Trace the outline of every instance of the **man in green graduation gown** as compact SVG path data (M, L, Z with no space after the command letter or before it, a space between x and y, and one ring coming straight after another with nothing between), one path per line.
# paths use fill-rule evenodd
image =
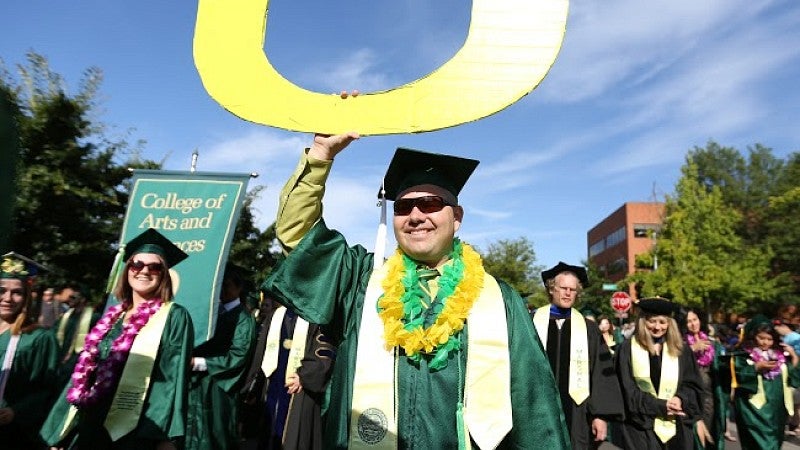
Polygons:
M252 356L255 333L255 321L240 299L245 284L240 270L229 264L226 268L220 294L221 308L213 338L194 349L192 360L192 378L189 393L189 405L187 425L186 449L207 450L223 450L235 448L240 444L237 429L238 407L238 394L242 384L245 371Z
M324 331L338 347L325 415L327 448L416 449L445 448L569 448L569 444L555 382L522 298L510 287L485 273L479 254L455 237L465 213L456 198L478 161L399 148L384 178L383 200L394 200L393 226L399 249L384 264L382 255L369 253L361 246L349 247L341 234L327 228L321 214L325 181L335 156L359 136L355 133L332 136L318 135L281 193L276 230L288 257L263 284L268 291L310 323L324 324Z
M536 310L533 319L538 334L545 347L548 359L558 385L565 418L568 424L573 449L583 449L596 448L607 438L608 419L621 419L624 413L622 397L611 354L595 322L574 308L578 295L589 282L585 268L560 262L555 266L542 272L542 279L550 298L551 303Z

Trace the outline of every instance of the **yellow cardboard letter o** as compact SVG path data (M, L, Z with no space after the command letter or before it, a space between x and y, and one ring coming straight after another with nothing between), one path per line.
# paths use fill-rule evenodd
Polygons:
M200 0L194 38L194 60L205 88L214 99L233 114L250 121L290 130L308 132L339 133L353 130L365 135L425 132L453 126L480 119L504 109L530 92L540 83L554 62L562 43L567 19L568 0L473 0L470 28L465 43L453 58L431 73L410 83L388 90L343 99L336 95L319 93L302 89L284 78L271 64L263 49L269 0Z

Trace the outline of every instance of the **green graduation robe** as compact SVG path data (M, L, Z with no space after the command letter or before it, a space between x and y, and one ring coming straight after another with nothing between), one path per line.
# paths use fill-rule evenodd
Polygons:
M0 408L10 408L15 412L13 421L0 427L0 447L8 450L19 449L29 449L40 443L38 432L51 406L56 392L54 388L57 376L58 346L54 334L48 330L38 328L20 335L10 374L6 386L3 400L0 404ZM11 334L10 330L0 334L0 361L2 361L10 342Z
M70 448L74 445L82 449L99 450L114 448L120 450L143 450L155 448L156 443L163 440L173 440L182 449L186 422L189 367L194 334L191 319L187 310L178 304L173 304L165 325L152 371L150 383L138 424L134 430L117 441L112 443L103 423L112 401L111 395L91 407L79 410L75 430L62 440L58 439L70 406L66 399L66 392L71 383L64 389L50 413L40 434L49 445ZM122 333L122 321L118 321L99 344L101 360L108 357L112 341Z
M213 338L194 349L193 356L206 358L207 371L192 373L189 394L189 408L187 426L186 448L202 450L218 449L222 450L237 448L239 440L237 430L237 412L238 394L241 387L244 373L252 357L255 335L255 320L241 304L219 315Z
M734 357L735 372L737 385L734 398L737 429L742 449L780 450L784 436L784 429L788 415L784 404L783 389L783 378L781 374L772 380L762 377L764 390L767 401L759 410L750 402L750 398L757 392L758 382L757 373L754 365L748 363L749 355L745 353ZM791 366L791 362L787 360L788 376L788 384L792 387L800 387L800 369Z
M360 246L349 247L341 234L328 229L321 218L265 282L264 287L282 303L297 311L308 322L325 324L323 330L339 348L329 389L329 401L324 411L326 448L347 449L358 335L363 308L375 308L375 305L364 305L365 292L373 266L373 255ZM500 449L556 449L569 448L569 441L554 379L540 341L535 331L523 299L506 284L500 283L506 310L511 376L512 429L499 445ZM451 356L446 368L431 372L424 357L419 365L401 355L398 366L398 448L403 449L458 449L455 410L459 399L458 386L464 383L464 370L469 351L466 338L470 326L494 326L480 322L466 324L460 335L464 350ZM381 335L369 339L383 339Z

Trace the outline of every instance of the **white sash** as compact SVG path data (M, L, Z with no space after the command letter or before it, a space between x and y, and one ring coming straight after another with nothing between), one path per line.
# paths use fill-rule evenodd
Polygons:
M465 379L465 439L471 436L481 449L494 449L512 428L510 381L510 366L505 308L499 286L494 278L486 274L484 280L484 288L469 313L468 321L478 319L493 326L477 326L469 328L467 342L467 361ZM358 338L349 434L349 450L371 449L397 449L397 376L396 349L386 350L384 343L384 325L376 309L377 299L383 294L382 281L385 275L385 266L374 271L367 287Z
M110 408L105 420L104 425L110 436L113 443L136 428L141 415L144 401L150 384L153 368L160 344L165 325L173 302L165 302L141 329L135 339L131 348Z
M0 371L0 405L3 404L5 388L13 366L13 362L20 336L12 334L11 329L7 330L11 335L9 341L4 357L2 365L2 371Z
M265 376L269 378L277 367L279 347L280 345L280 333L284 316L286 312L286 307L281 307L274 311L270 323L270 327L268 332L264 355L262 356L261 368Z
M570 368L568 384L568 393L578 406L590 396L590 376L587 327L584 316L572 307L570 325ZM550 312L550 304L537 309L534 314L533 321L538 334L546 353Z
M661 351L662 357L661 374L659 390L657 395L650 376L649 352L639 344L633 337L631 343L632 370L634 379L641 390L662 400L668 400L674 396L677 390L679 373L679 359L669 353L667 343L663 342ZM676 433L676 421L675 416L669 417L655 417L654 422L654 432L662 443L668 442Z
M271 320L266 342L264 355L262 359L261 366L264 375L268 378L273 374L278 364L278 358L281 346L280 339L280 332L282 328L286 311L286 307L281 307L274 312ZM309 323L298 316L295 322L285 375L285 382L288 382L288 377L296 372L300 366L304 357L309 325Z

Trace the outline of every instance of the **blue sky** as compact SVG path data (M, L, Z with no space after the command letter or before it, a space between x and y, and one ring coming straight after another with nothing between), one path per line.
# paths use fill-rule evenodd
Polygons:
M526 237L533 242L540 265L551 266L561 260L572 263L586 259L586 232L625 202L661 200L672 192L687 150L712 140L744 150L757 142L772 148L780 158L800 149L800 4L795 0L708 0L704 1L572 0L563 49L548 76L534 92L498 114L470 124L423 134L364 137L337 158L325 200L325 219L353 242L372 248L378 215L374 197L387 164L397 146L464 155L482 161L460 198L467 212L460 236L481 249L498 240ZM11 72L29 49L45 55L73 93L85 68L97 65L105 74L98 117L111 126L111 134L146 140L145 157L165 161L165 169L188 170L193 149L199 151L198 171L259 172L252 184L266 185L256 213L262 229L274 220L278 192L312 136L249 123L230 114L207 96L192 61L192 40L197 7L196 2L140 0L135 2L26 0L6 2L0 8L0 57ZM288 79L305 88L322 92L358 89L364 92L391 88L424 76L450 58L465 40L470 15L469 1L373 0L369 2L337 2L318 0L271 0L266 50L274 66Z

